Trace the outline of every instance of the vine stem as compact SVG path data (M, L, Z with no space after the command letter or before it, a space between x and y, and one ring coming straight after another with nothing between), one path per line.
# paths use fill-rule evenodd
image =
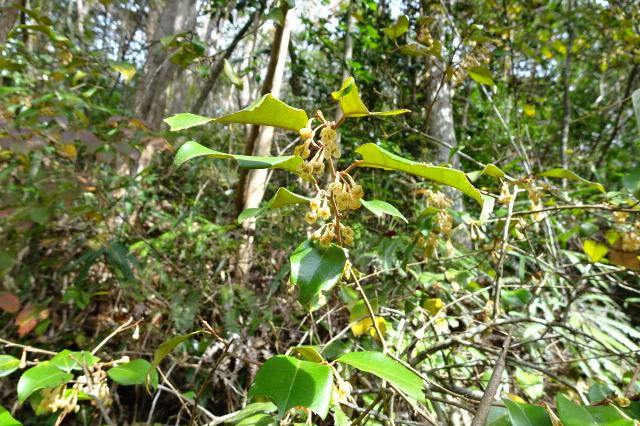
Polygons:
M368 312L377 335L382 345L384 355L388 353L388 347L386 341L378 325L375 314L369 301L356 275L353 271L350 271L350 274L353 279L360 294L363 299Z

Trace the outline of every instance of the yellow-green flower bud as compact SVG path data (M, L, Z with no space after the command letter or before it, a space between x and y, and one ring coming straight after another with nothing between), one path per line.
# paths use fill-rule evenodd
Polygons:
M306 213L305 220L310 224L314 224L317 220L318 215L317 215L316 211L309 211Z
M313 131L311 128L307 127L306 127L299 130L300 137L304 140L305 140L309 139L313 137Z

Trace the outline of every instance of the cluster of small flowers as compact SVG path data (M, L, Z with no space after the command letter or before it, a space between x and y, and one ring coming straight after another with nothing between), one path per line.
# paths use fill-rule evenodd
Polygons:
M453 226L453 218L445 209L450 208L454 202L450 199L443 192L427 190L424 193L426 197L426 202L428 206L434 207L440 209L435 215L432 228L427 238L421 238L419 242L425 249L425 257L430 257L437 245L438 240L443 236L447 237L447 251L452 251L453 247L450 238L449 239Z
M538 187L532 184L527 186L527 190L531 206L531 210L535 211L542 210L543 206L542 201L542 190ZM546 216L545 212L538 212L531 215L533 221L538 222L544 219Z
M335 226L333 223L329 223L322 226L318 229L314 231L311 237L314 240L319 241L320 245L324 247L329 247L336 237ZM354 240L354 233L353 229L349 226L344 225L340 223L340 239L343 245L351 245Z
M81 409L78 403L78 391L75 389L69 392L65 385L62 385L58 387L49 389L43 389L41 393L42 399L39 405L47 410L51 412L63 411L64 413L77 412Z
M624 252L635 252L640 250L640 235L635 232L631 232L622 234L621 246Z
M347 174L341 175L345 178L344 182L334 181L329 186L329 190L335 198L336 206L339 211L356 210L362 206L361 200L364 196L364 192L362 186L355 183L351 177Z
M324 161L332 157L337 159L341 157L341 151L337 143L337 133L332 127L333 123L326 122L320 132L321 137L320 142L314 141L315 132L309 127L302 128L299 132L303 143L295 147L294 154L300 157L305 161L301 163L298 170L304 179L310 179L315 175L320 175L324 173L325 167ZM312 149L316 150L312 157Z
M426 198L427 205L435 207L441 209L450 208L453 203L451 199L447 197L444 193L437 191L435 192L427 189L424 193Z
M74 390L76 387L83 392L94 397L92 401L93 405L96 405L96 399L99 400L104 407L109 407L112 403L112 399L107 382L107 376L103 369L96 369L90 372L91 376L90 380L84 375L78 377L77 382L74 386Z
M305 219L310 224L314 224L319 217L324 220L328 220L331 216L331 211L329 207L329 199L330 195L326 191L320 190L316 196L310 202L310 209L307 213Z
M503 182L501 187L501 191L500 195L498 199L498 203L503 204L509 204L512 200L514 195L510 193L509 187L507 182Z

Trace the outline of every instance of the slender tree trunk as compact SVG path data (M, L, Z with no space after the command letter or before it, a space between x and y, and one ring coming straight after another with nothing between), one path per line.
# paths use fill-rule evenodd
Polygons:
M260 9L252 14L244 26L240 29L224 52L223 56L214 64L206 81L191 109L193 113L199 113L202 109L210 93L215 86L224 68L224 61L230 57L240 41L243 39L261 13L262 9Z
M342 80L343 82L349 77L351 72L350 67L350 63L353 57L353 38L352 34L355 23L355 19L352 13L352 3L353 2L349 1L347 11L347 23L345 35L344 45L343 68Z
M285 18L282 26L277 24L269 63L265 79L261 91L261 95L271 93L278 98L281 89L290 35L290 24L289 9L285 0L281 4ZM241 169L240 179L237 190L236 207L236 214L247 208L258 207L264 196L268 177L268 169L249 170ZM252 263L254 233L256 225L254 218L244 222L243 226L245 234L242 244L239 248L236 269L236 275L239 280L245 281ZM271 147L275 128L264 126L251 126L245 150L245 155L270 155Z
M572 0L569 0L569 10L567 27L568 39L567 49L563 71L563 83L564 87L563 96L563 114L561 136L561 164L562 168L568 169L569 167L568 155L571 117L571 104L569 94L570 94L571 64L572 50L574 35L571 19L572 19ZM565 187L567 182L564 178L562 182L563 187Z
M19 10L15 5L11 4L7 4L2 7L0 15L0 46L4 46L7 40L8 35L13 28L18 18L19 14Z
M152 129L159 128L166 107L166 91L170 84L180 73L181 69L170 61L170 57L167 51L159 41L162 37L194 29L197 15L196 0L166 0L150 42L149 51L138 91L136 95L135 108L137 116L147 122Z

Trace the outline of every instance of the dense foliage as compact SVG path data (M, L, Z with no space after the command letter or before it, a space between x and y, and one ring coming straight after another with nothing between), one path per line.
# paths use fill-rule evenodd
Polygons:
M488 2L262 1L136 0L64 1L0 2L0 425L61 424L306 424L561 425L636 425L640 423L640 144L640 9L632 2Z

